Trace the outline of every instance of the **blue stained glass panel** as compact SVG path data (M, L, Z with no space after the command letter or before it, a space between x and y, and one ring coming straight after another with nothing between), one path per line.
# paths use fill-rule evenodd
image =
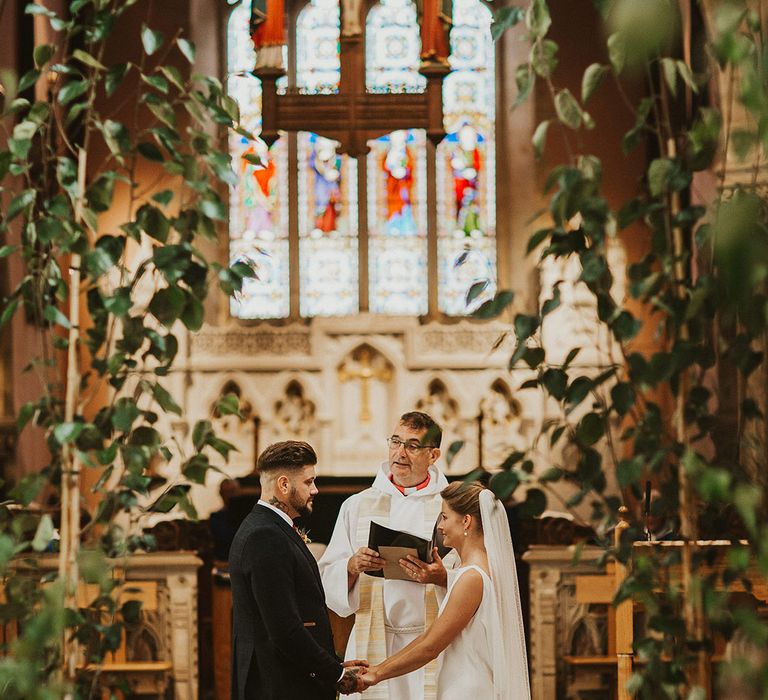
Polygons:
M427 253L426 174L426 136L423 130L398 131L368 142L370 150L367 160L369 263L369 304L371 312L395 315L424 315L427 311Z
M448 135L437 148L436 178L438 213L438 306L441 311L450 315L466 315L495 294L497 275L496 265L495 176L495 65L494 46L490 32L491 12L478 0L455 0L449 62L453 70L444 81L443 90L444 125ZM467 306L466 295L472 285L481 281L486 282L485 290Z
M357 196L358 181L356 160L339 153L338 142L307 132L299 132L298 137L299 233L300 309L302 317L355 315L359 309L359 286L357 220L358 201Z

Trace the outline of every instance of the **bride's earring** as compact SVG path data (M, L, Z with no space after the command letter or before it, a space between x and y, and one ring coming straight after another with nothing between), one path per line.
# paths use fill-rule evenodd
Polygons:
M468 536L468 530L464 530L464 533L463 533L465 537Z

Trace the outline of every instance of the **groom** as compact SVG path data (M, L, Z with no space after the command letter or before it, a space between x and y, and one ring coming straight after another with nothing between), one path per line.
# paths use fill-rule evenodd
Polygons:
M230 572L233 600L233 634L231 700L335 700L337 691L346 694L363 690L365 685L360 678L360 669L366 662L351 661L341 664L336 658L320 575L314 558L293 525L293 518L311 513L313 497L318 493L315 483L316 453L306 442L288 441L271 445L259 456L257 467L261 484L261 498L239 528L230 550Z

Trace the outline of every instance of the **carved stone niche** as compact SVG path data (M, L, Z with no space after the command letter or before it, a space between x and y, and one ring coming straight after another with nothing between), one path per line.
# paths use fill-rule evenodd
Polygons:
M251 402L244 398L240 387L235 381L227 381L222 388L220 396L232 394L238 397L241 417L229 414L223 415L219 413L215 405L210 409L213 417L213 426L217 436L236 446L237 450L230 452L225 469L228 475L235 477L250 475L255 468L256 454L260 424L260 417L255 415Z
M522 408L519 402L514 398L508 385L503 380L495 380L480 402L483 466L490 469L497 468L512 451L525 451L530 443L525 434L522 415Z
M305 390L302 384L295 379L288 382L281 398L275 402L273 419L271 427L274 441L294 439L295 440L303 440L313 443L317 430L316 405L305 396Z
M416 410L429 414L440 426L443 432L441 447L446 471L456 473L458 464L456 460L466 456L466 450L461 451L457 458L448 465L445 459L451 445L457 441L468 442L472 435L468 435L460 415L460 409L458 401L452 396L450 391L444 382L438 378L430 380L423 396L416 401ZM477 465L470 464L466 466L470 469Z

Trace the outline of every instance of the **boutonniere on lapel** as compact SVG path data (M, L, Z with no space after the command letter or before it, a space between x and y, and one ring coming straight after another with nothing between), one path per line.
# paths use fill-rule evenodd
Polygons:
M307 546L313 542L308 535L308 530L304 528L294 527L295 530L300 537Z

